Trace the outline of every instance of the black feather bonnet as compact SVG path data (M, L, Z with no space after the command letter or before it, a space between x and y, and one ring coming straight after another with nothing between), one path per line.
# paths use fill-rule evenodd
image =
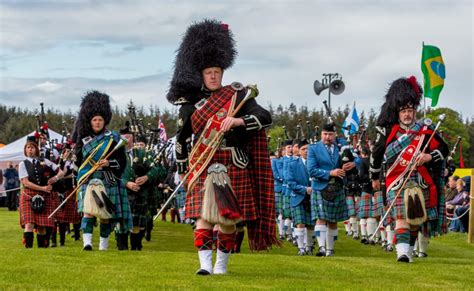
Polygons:
M227 25L215 20L206 19L200 22L192 24L187 30L177 51L174 66L174 71L167 97L168 101L174 104L182 97L190 101L197 97L201 90L203 84L202 73L203 69L211 67L219 67L225 70L232 66L237 53L233 36Z
M92 117L99 116L103 117L105 122L104 127L108 125L111 120L112 116L112 110L110 104L109 97L107 94L96 91L91 91L86 93L86 94L82 99L81 105L78 117L75 123L75 126L73 134L73 141L79 144L83 137L89 136L93 134L91 123Z
M392 82L385 96L385 103L382 105L380 114L377 121L377 125L386 127L398 123L398 114L401 110L409 108L417 109L420 104L423 92L421 87L414 76L407 78L402 77Z

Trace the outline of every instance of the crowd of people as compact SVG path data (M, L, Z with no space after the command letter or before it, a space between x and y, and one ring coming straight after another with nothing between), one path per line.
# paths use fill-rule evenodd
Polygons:
M273 123L270 113L255 101L258 91L255 86L245 86L237 82L223 87L222 82L224 71L231 67L237 54L233 37L228 25L212 20L204 20L189 27L177 52L174 72L167 97L171 103L180 106L174 156L171 152L171 144L159 138L159 130L145 127L131 110L129 123L119 131L107 129L112 113L108 94L96 91L87 92L83 97L73 133L61 144L51 144L42 128L24 146L25 160L17 167L22 190L19 196L20 224L24 230L23 241L26 248L32 248L35 233L39 247L56 246L56 231L60 232L60 245L64 245L66 232L73 226L75 240L79 240L81 230L84 251L94 250L93 234L95 226L99 228L98 250L107 250L112 231L119 250L141 250L143 238L150 241L154 218L165 220L168 208L172 221L192 223L200 265L197 275L226 274L230 253L239 252L246 227L250 250L258 251L281 245L284 238L297 246L297 254L330 257L337 254L338 223L344 223L347 235L367 245L381 244L385 251L396 250L398 262L412 262L414 257L426 257L429 238L447 233L447 212L452 230L465 230L465 213L470 201L465 182L446 171L449 153L448 147L438 132L438 127L425 120L416 120L416 113L422 97L422 89L414 77L400 78L391 83L377 121L377 135L371 144L360 136L363 130L346 139L338 136L341 126L333 122L330 111L320 133L305 134L283 141L274 155L270 155L265 129ZM445 179L450 179L445 190Z

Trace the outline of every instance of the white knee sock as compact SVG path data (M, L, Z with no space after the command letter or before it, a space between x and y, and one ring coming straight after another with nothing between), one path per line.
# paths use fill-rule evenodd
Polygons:
M338 231L337 227L336 229L334 229L328 228L326 235L326 244L327 250L334 250L334 244L337 239Z
M277 222L278 220L278 226L279 234L280 236L284 236L284 222L282 216L282 214L279 214L278 218Z
M387 239L386 235L386 231L384 227L382 226L380 229L380 233L382 241L386 241Z
M99 248L99 250L103 250L104 251L108 249L109 243L109 238L111 237L103 238L105 237L100 237Z
M429 242L429 238L424 236L422 232L419 232L418 235L418 240L419 252L421 252L426 253Z
M319 247L325 247L326 245L326 238L327 226L325 225L318 225L318 223L315 227L315 232Z
M298 248L300 249L304 249L304 236L305 238L304 231L306 229L302 228L296 228L295 231L297 242Z
M403 255L407 255L410 259L411 257L410 247L408 243L397 243L396 246L397 258Z
M289 235L293 234L292 233L292 231L291 224L292 224L291 220L287 218L284 223L285 223L286 230L286 234Z
M377 222L375 218L367 218L367 230L368 236L372 236L375 232L377 227Z
M214 274L226 274L228 261L230 256L230 253L227 253L220 251L218 248L216 258L216 262L214 266Z
M91 233L83 233L83 245L84 247L88 245L92 246L92 242L93 234Z
M358 233L358 228L359 230L357 219L356 217L351 217L349 220L352 232L357 235Z
M361 235L363 236L367 236L367 223L366 219L361 219L360 221Z
M203 269L207 271L212 274L213 273L212 260L212 250L202 250L198 252L200 264L200 269Z
M394 231L389 228L388 227L386 231L387 233L387 242L392 245L395 243L393 243L394 239Z
M348 233L352 230L351 229L350 219L345 221L344 220L344 225L346 233Z

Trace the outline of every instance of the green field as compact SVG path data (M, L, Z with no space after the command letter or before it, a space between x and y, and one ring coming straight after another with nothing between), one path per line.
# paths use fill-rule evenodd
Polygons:
M209 289L347 289L423 289L430 288L449 290L474 290L474 245L467 244L466 234L454 233L432 240L428 252L430 257L416 260L411 264L403 264L395 262L395 253L384 253L379 246L366 246L346 237L341 228L335 257L325 258L296 256L296 249L287 243L281 248L264 253L249 253L246 244L242 253L231 256L228 275L199 277L193 274L199 268L196 250L193 246L193 240L191 226L160 222L155 227L151 243L144 241L144 250L140 252L120 252L114 249L115 241L111 238L111 249L106 252L83 252L81 241L75 242L68 236L65 247L45 249L36 249L36 239L34 249L26 249L21 245L22 231L18 224L18 213L0 208L0 290L17 289L117 289ZM97 250L98 237L94 237L94 246Z

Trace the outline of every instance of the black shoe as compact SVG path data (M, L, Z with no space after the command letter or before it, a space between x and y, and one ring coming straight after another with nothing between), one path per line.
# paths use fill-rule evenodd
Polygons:
M86 251L92 251L92 246L91 245L87 245L85 246L84 246L83 250Z
M306 251L303 249L299 249L298 254L298 256L305 256L306 255Z
M397 261L400 262L409 263L409 261L410 261L408 256L404 254L397 258Z
M202 275L202 276L206 275L210 275L212 274L208 271L204 269L198 269L200 270L196 271L196 275Z
M322 246L323 247L319 247L319 249L316 255L316 256L321 257L326 256L326 248Z
M363 244L368 244L368 240L366 236L363 235L361 238L360 242Z

